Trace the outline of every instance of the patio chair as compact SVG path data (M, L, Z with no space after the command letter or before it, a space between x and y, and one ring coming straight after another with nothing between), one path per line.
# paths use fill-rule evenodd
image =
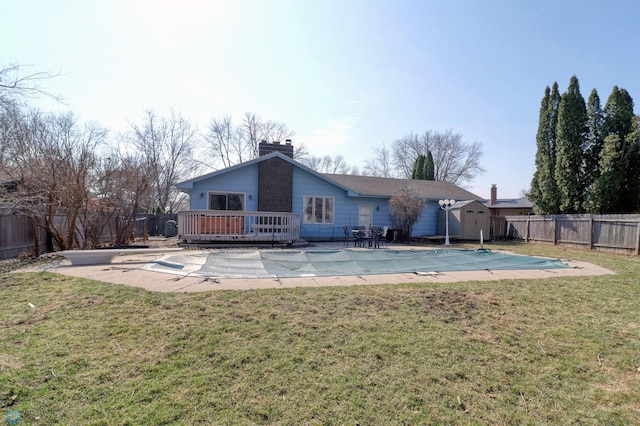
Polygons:
M388 226L384 226L381 230L380 234L379 235L379 246L387 246L387 240Z
M377 227L370 227L370 241L369 245L371 248L372 244L374 248L380 248L381 241L383 230L383 228Z
M349 228L345 225L344 227L343 225L344 241L344 247L348 247L350 241L354 241L356 240L355 236L353 237L351 237Z
M354 247L364 247L365 245L365 241L367 241L366 228L363 226L358 226L353 230L354 240Z

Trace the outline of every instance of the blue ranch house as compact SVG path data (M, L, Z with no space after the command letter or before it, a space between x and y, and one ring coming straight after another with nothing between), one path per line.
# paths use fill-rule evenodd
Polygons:
M437 235L439 228L439 200L443 198L461 200L481 200L483 199L453 184L445 182L319 173L294 160L292 142L288 139L285 144L261 142L259 146L259 156L255 159L182 182L176 185L178 189L190 195L190 210L178 212L178 235L186 242L288 242L338 239L343 237L343 227L374 226L393 228L389 213L389 201L401 188L409 187L426 200L426 206L419 220L414 226L412 236Z

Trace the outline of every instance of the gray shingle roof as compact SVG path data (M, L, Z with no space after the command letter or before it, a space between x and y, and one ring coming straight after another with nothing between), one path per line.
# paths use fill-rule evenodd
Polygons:
M337 174L322 174L327 178L332 180L348 188L361 195L368 196L391 197L400 189L407 186L412 188L419 195L427 199L442 199L444 198L460 200L476 200L483 201L484 199L452 183L437 181L403 179Z
M505 209L506 208L533 208L533 203L526 197L522 197L517 199L500 199L496 200L496 203L491 205L489 200L485 203L488 207L493 208Z

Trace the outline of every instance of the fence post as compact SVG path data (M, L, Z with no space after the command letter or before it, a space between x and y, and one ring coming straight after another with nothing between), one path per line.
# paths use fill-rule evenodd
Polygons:
M636 233L636 242L635 253L636 255L640 255L640 219L636 221L636 228L637 226Z
M554 229L553 244L557 246L557 242L558 238L557 237L558 233L557 220L555 215L554 214L553 221L553 231Z
M593 242L594 238L595 224L594 215L592 214L590 214L590 225L589 242L589 246L590 250L593 250Z

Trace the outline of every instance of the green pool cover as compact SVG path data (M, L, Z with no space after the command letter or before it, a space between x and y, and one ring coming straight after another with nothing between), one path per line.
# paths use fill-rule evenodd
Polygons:
M486 270L514 270L567 268L568 266L559 260L509 254L482 249L392 250L371 250L344 249L340 250L276 250L224 251L208 253L198 265L200 269L192 268L188 275L205 277L258 278L382 274ZM158 263L154 269L170 268L181 269L180 262L167 261Z

